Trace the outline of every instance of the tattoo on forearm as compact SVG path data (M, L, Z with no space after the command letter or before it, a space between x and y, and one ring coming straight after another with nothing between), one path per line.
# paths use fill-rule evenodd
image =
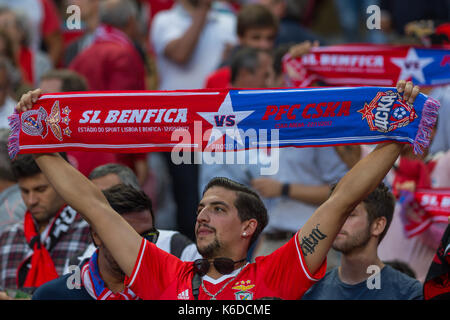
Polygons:
M326 235L319 230L319 223L312 231L308 237L304 237L301 239L301 243L300 245L304 256L314 253L315 249L320 240L327 238L327 235Z

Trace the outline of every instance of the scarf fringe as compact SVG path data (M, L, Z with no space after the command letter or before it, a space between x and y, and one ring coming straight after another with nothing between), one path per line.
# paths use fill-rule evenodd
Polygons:
M13 159L16 157L20 150L19 139L21 128L20 114L15 111L12 115L8 117L9 125L11 129L10 135L8 141L8 152L11 159Z
M415 154L422 154L429 147L433 128L437 120L440 103L436 100L428 96L423 108L422 115L419 125L418 131L415 138L413 146Z

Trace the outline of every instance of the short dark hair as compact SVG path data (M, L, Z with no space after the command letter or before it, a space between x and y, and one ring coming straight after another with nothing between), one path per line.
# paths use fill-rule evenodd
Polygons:
M136 18L138 15L138 8L136 2L131 0L120 0L113 3L106 3L102 2L99 7L99 18L101 23L105 24L110 25L119 29L125 27L131 18Z
M18 155L12 162L12 171L14 175L16 180L18 180L22 178L26 178L31 177L40 173L41 173L41 169L39 167L36 163L32 155L30 154L24 154L22 155ZM68 161L66 153L63 152L59 154L67 161Z
M240 220L245 221L253 218L257 220L257 227L250 241L250 245L256 241L260 233L261 233L268 223L268 214L263 202L257 193L248 187L242 184L225 177L215 177L209 181L204 189L203 194L204 195L208 189L216 186L231 190L236 192L237 197L234 204L237 209Z
M380 183L375 190L371 193L363 200L368 216L369 224L371 224L377 219L382 217L386 217L386 224L385 228L379 237L378 242L379 243L381 242L388 230L392 220L395 206L395 199L393 195L388 188L384 183Z
M91 180L103 177L109 174L116 174L119 178L122 183L133 187L138 190L141 189L137 178L133 171L128 167L120 164L114 163L109 163L104 165L99 166L92 170L89 175L89 179Z
M258 48L242 47L232 57L230 66L231 72L231 83L234 83L240 71L244 69L249 71L253 74L257 70L261 63L260 59L260 55L265 53L270 55L270 52Z
M243 6L238 13L237 18L237 33L240 37L244 36L246 32L250 29L273 28L277 33L278 29L278 21L275 15L265 6L260 4L255 3Z
M393 195L385 184L381 182L374 191L369 194L362 202L363 202L368 215L368 221L370 226L377 218L386 217L386 224L385 228L379 236L378 243L380 243L386 234L388 230L392 220L395 206L395 199ZM337 184L334 184L331 188L331 194L334 190Z
M154 215L152 207L152 201L142 190L138 190L131 186L123 184L119 184L102 191L108 201L111 207L118 213L122 215L133 212L140 212L148 210L152 218L153 226L155 222L154 219Z
M55 69L48 72L41 77L40 81L44 80L55 79L61 80L62 83L61 88L61 92L88 91L88 87L86 79L83 76L76 72L68 69Z

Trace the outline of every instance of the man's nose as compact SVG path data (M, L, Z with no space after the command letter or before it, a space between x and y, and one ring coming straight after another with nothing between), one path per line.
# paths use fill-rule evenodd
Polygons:
M209 216L208 209L209 208L205 207L201 209L197 216L197 221L200 222L209 221Z
M32 206L37 204L39 201L39 199L36 193L32 192L29 192L26 197L26 201L28 205L28 206Z
M260 48L264 50L269 50L273 48L273 40L271 39L264 39L264 38L260 40Z

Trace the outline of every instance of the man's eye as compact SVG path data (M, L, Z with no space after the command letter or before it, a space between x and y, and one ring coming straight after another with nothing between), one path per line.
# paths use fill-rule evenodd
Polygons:
M215 210L221 212L225 211L224 210L223 208L219 207L215 207Z

